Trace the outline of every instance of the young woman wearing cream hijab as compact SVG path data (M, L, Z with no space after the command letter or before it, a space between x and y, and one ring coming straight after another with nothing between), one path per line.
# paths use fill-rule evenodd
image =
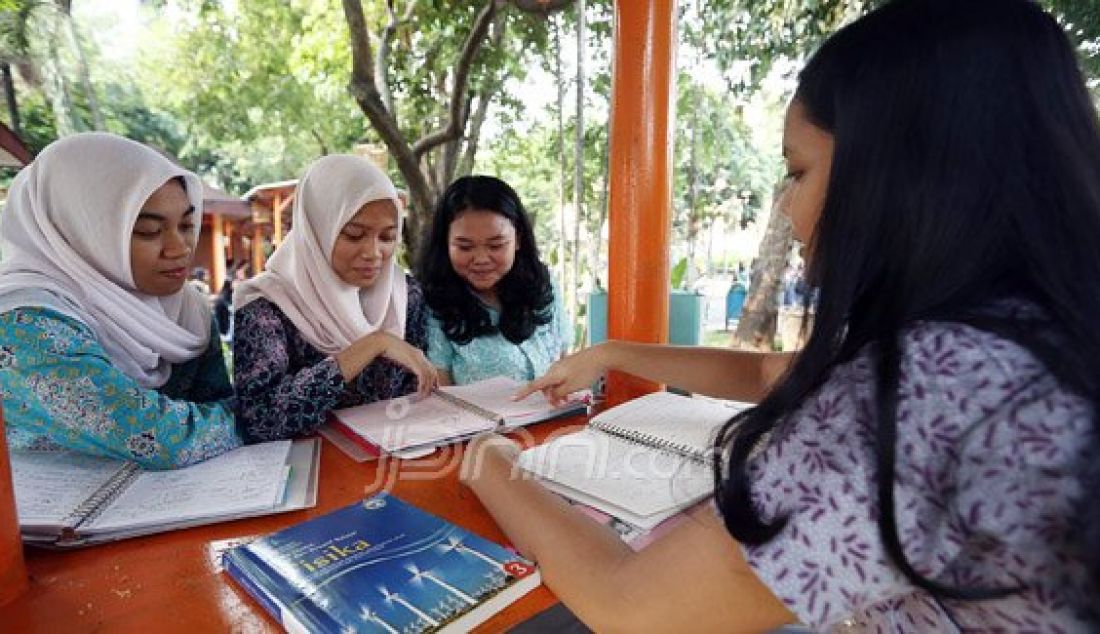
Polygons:
M132 460L148 468L172 468L200 461L240 445L232 416L231 387L205 298L186 284L201 223L201 181L144 145L110 134L88 132L55 141L15 177L0 225L0 382L9 444L15 447L62 448Z
M333 154L313 162L299 182L293 208L292 231L269 259L264 273L236 288L234 299L235 317L234 360L240 429L247 441L287 438L315 430L332 409L387 399L416 391L426 393L436 385L436 372L422 352L426 347L426 308L419 285L393 260L400 239L401 215L396 190L383 172L360 157Z

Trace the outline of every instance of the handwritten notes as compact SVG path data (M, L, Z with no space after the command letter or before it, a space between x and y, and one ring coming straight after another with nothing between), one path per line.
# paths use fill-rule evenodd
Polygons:
M248 446L187 468L173 471L143 472L103 513L81 528L88 534L125 528L131 529L162 524L192 521L196 519L245 513L273 507L280 502L287 475L285 467L291 444L290 440Z

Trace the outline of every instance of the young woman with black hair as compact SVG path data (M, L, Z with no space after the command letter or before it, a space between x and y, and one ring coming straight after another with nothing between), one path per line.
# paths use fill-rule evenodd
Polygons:
M540 375L567 350L570 332L546 266L541 262L530 221L517 193L502 180L489 176L467 176L454 181L441 197L434 216L431 233L421 258L420 277L432 315L429 321L429 358L438 369L441 384L463 384L502 375L526 382Z
M610 367L717 396L763 399L728 423L714 445L716 496L671 533L637 554L531 480L513 478L517 446L495 435L476 440L468 451L463 476L521 551L539 562L545 582L580 618L599 630L762 630L797 621L825 631L847 625L862 631L1096 631L1100 626L1100 510L1086 499L1100 489L1100 439L1096 410L1100 393L1100 127L1069 40L1053 18L1025 0L895 0L838 32L809 60L787 114L783 141L788 173L782 204L805 248L810 282L820 291L809 341L795 357L612 343L566 358L530 386L558 399Z

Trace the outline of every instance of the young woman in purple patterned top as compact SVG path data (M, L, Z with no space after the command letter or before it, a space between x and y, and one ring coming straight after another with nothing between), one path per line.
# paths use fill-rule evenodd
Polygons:
M808 278L820 292L810 340L795 357L620 343L595 347L561 361L529 386L557 399L612 368L724 398L761 398L757 407L733 418L716 441L716 497L673 531L637 554L534 482L511 478L517 447L499 436L482 437L468 450L464 476L519 549L539 563L545 582L578 616L598 630L763 630L798 621L820 630L1093 632L1100 627L1100 510L1087 502L1100 488L1100 432L1096 423L1100 385L1100 128L1072 46L1054 19L1026 0L896 0L832 36L808 62L787 115L783 142L788 171L782 202L809 261Z
M234 366L238 426L246 442L287 438L312 431L323 423L332 409L396 397L413 391L428 392L436 385L436 371L425 358L427 309L419 286L393 259L400 238L400 203L387 175L360 157L332 154L314 162L299 182L293 207L292 230L268 261L265 272L235 288Z

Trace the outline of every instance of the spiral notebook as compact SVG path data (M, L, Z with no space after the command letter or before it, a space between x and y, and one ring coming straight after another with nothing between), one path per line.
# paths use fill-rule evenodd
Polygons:
M584 429L521 452L519 465L540 479L546 487L570 499L586 504L643 529L652 529L664 520L712 493L711 447L718 429L733 416L751 405L738 402L686 397L668 392L655 392L607 410L592 418Z
M320 444L317 438L297 441L282 441L246 446L192 466L168 471L144 471L134 463L65 451L11 451L11 464L20 529L25 542L57 547L81 546L250 516L269 514L315 506Z
M512 396L525 384L510 378L500 376L465 385L441 387L420 401L408 396L333 411L335 421L330 419L329 426L368 451L389 453L401 457L415 457L425 455L441 445L460 441L486 431L514 428L585 410L589 399L587 393L578 393L562 406L554 407L538 391L519 401L513 401Z

